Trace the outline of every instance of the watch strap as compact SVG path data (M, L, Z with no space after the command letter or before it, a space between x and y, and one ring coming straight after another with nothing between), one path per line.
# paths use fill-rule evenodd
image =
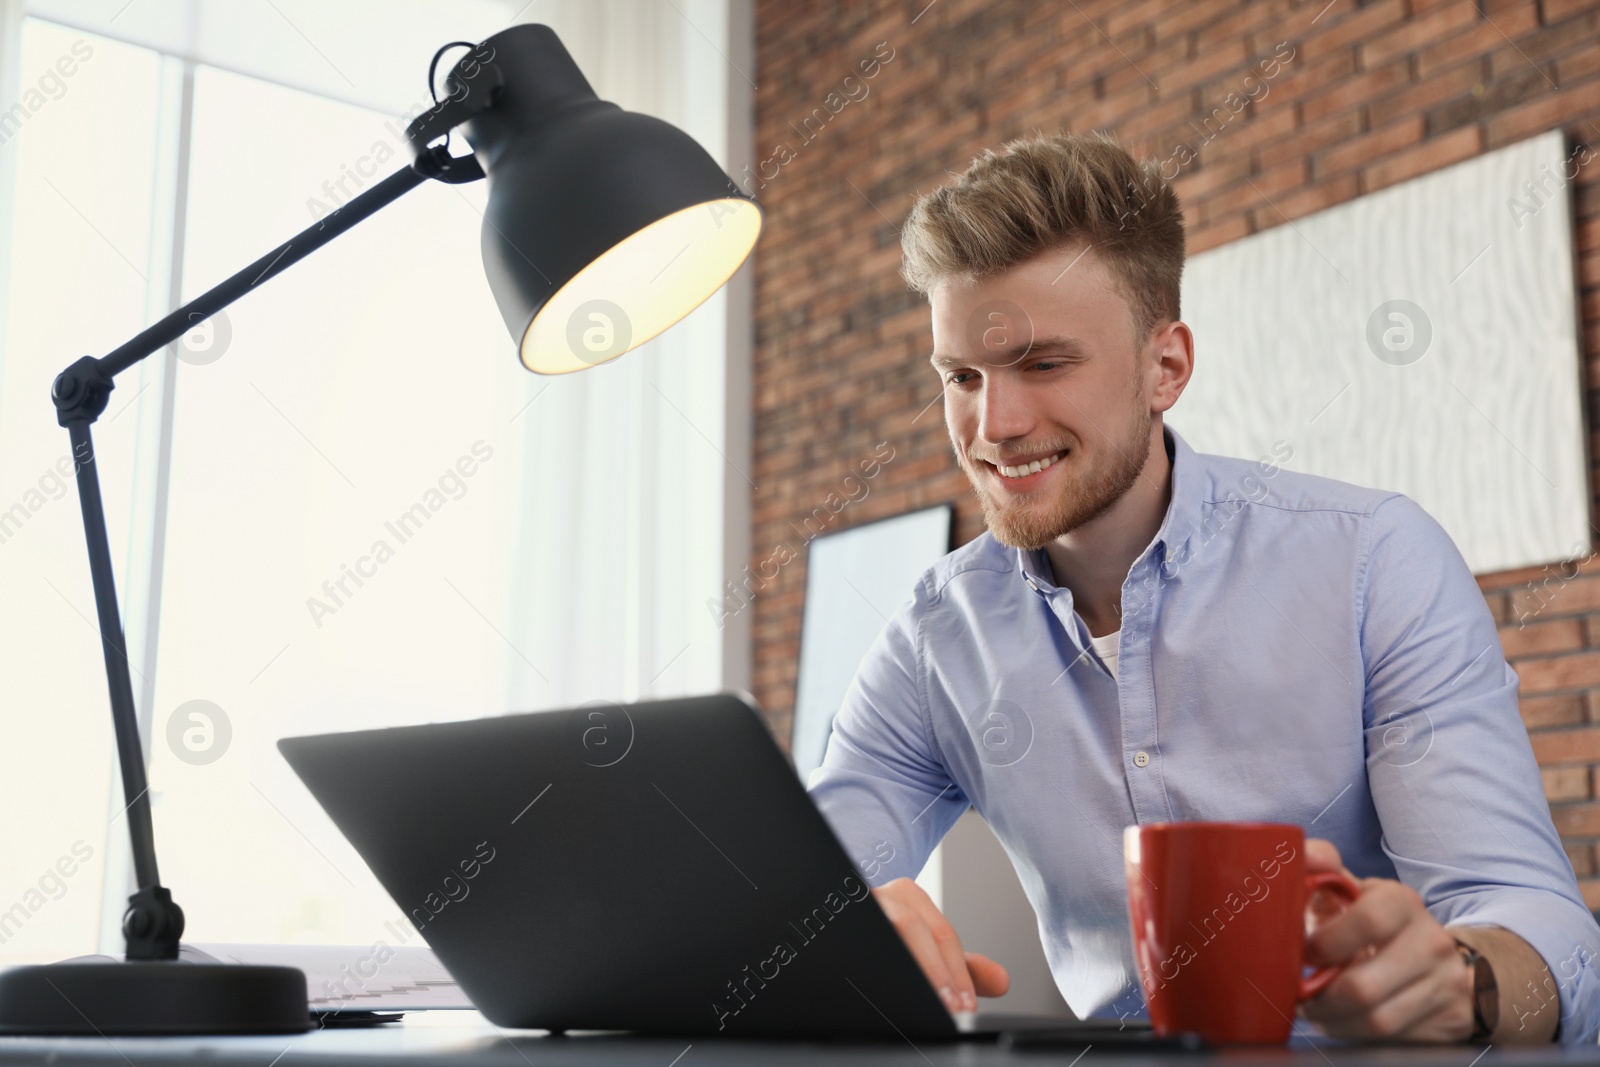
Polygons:
M1466 966L1472 969L1473 977L1473 1003L1474 1029L1468 1040L1475 1043L1483 1042L1493 1033L1498 1021L1498 989L1492 966L1487 958L1466 942L1455 938L1457 948Z

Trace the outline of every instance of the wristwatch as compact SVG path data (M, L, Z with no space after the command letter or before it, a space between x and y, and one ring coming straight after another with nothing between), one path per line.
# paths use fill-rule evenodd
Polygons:
M1455 942L1465 964L1472 969L1474 981L1473 995L1475 1028L1468 1040L1475 1043L1482 1042L1494 1031L1498 1023L1499 1001L1496 979L1490 961L1471 946L1457 938Z

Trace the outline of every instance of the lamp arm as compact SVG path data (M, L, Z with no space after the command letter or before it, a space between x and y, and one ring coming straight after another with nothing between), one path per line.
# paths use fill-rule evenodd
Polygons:
M59 424L69 430L102 643L137 886L123 920L128 960L176 959L184 925L183 912L159 881L143 748L139 735L124 634L121 623L90 426L106 408L115 375L180 338L188 330L430 178L427 168L441 165L431 151L411 166L394 173L220 284L161 319L104 357L84 356L55 378L51 393Z
M106 373L113 376L177 339L201 322L337 237L426 180L427 175L412 167L402 168L200 296L172 312L99 360Z

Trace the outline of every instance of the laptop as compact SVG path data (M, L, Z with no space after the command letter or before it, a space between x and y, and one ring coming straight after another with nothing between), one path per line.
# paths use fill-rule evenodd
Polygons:
M284 757L482 1014L500 1027L706 1036L913 1040L991 1039L1020 1030L1047 1030L1105 1044L1107 1034L1151 1036L1145 1023L1032 1016L954 1016L947 1011L803 787L749 697L727 694L624 704L597 701L573 709L284 739L277 744Z

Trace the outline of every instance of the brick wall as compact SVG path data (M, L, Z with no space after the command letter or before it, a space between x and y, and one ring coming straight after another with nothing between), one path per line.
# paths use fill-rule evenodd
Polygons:
M982 518L948 447L936 378L924 361L932 343L926 303L899 280L898 228L913 199L961 171L979 150L1036 130L1111 130L1137 155L1177 159L1192 254L1553 128L1600 148L1600 0L1378 0L1227 2L1223 0L934 0L853 0L849 5L761 0L757 6L757 159L744 181L769 210L769 228L757 258L753 535L754 690L784 745L791 729L807 541L815 534L949 500L957 504L957 543L979 535ZM1509 657L1523 679L1523 714L1541 764L1552 811L1591 907L1600 907L1600 561L1580 560L1479 578ZM1600 165L1597 159L1575 181L1588 411L1600 385ZM883 441L895 451L856 502L840 486Z

